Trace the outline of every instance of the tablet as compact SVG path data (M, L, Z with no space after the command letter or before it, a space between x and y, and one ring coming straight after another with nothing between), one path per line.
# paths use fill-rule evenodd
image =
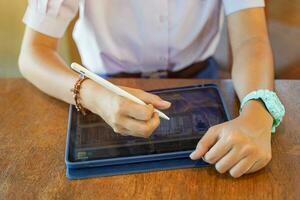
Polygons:
M66 156L69 166L75 163L96 163L102 165L110 164L114 163L118 164L122 163L152 160L159 160L176 158L187 155L193 150L200 139L211 126L222 123L228 120L228 114L222 98L216 85L211 84L207 85L198 85L149 91L172 103L170 109L162 111L171 118L168 120L161 119L159 126L149 138L141 138L129 136L123 136L114 132L111 127L107 124L97 115L90 113L85 116L75 110L74 106L70 106L67 150Z

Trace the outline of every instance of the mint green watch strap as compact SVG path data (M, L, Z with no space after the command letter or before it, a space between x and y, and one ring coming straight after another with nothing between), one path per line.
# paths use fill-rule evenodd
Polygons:
M257 99L261 100L264 104L269 113L271 114L274 120L273 122L272 129L272 133L275 133L276 128L281 122L285 113L285 109L283 105L279 99L275 92L268 90L264 89L260 89L262 90L259 90L251 92L243 98L241 103L240 112L241 112L244 106L248 101L253 99Z

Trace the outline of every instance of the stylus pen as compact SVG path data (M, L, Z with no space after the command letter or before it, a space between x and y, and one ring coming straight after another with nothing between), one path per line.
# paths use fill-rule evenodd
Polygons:
M72 69L81 74L89 78L107 89L119 95L129 99L136 103L143 105L146 105L146 103L129 93L115 85L92 72L80 65L76 63L72 63L71 66ZM167 120L171 119L169 117L162 112L157 109L154 109L155 113L156 111L160 117L165 119Z

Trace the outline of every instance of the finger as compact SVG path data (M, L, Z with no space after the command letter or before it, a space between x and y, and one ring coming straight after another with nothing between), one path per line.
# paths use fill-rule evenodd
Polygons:
M146 92L142 90L136 89L135 89L129 91L134 95L139 98L147 104L152 104L155 108L162 109L166 109L170 107L171 105L171 103L167 101L163 100L157 95Z
M209 151L205 154L204 159L207 162L211 164L213 164L215 163L223 157L229 152L232 147L232 144L226 142L220 138L215 145L211 147Z
M212 145L217 141L218 137L218 130L215 128L210 128L201 139L198 143L196 149L190 154L190 158L193 160L199 159L202 158Z
M222 158L216 163L215 167L218 172L223 173L227 172L230 169L244 157L242 157L240 156L239 151L235 148L233 148Z
M130 131L120 126L116 125L113 129L114 132L121 135L126 136L128 136L130 133Z
M124 118L123 123L124 128L128 129L130 131L130 135L132 135L138 137L142 137L146 138L150 136L153 132L159 125L160 124L160 120L158 114L156 113L154 113L152 118L150 120L146 121L141 121L130 118Z
M255 172L261 169L267 165L269 163L267 162L262 160L258 160L260 161L255 162L252 167L248 169L246 173L247 174Z
M171 106L171 102L163 100L158 96L153 94L147 93L145 91L145 93L141 99L148 104L152 104L155 108L162 109L167 109Z
M230 173L232 177L237 178L241 176L247 172L255 163L256 161L255 157L251 157L250 156L246 157L241 160L235 165L230 169Z
M114 124L110 126L112 127L114 132L118 134L125 135L125 134L128 135L139 137L143 137L143 135L134 133L133 134L132 130L128 129L129 126L133 126L129 123L133 123L130 121L139 121L127 116L120 116L118 120L118 124L114 123ZM141 120L140 122L142 122Z
M122 101L120 110L122 115L129 116L133 118L138 120L142 120L146 121L152 118L152 117L154 110L153 106L151 104L147 105L141 105L123 97L121 101Z

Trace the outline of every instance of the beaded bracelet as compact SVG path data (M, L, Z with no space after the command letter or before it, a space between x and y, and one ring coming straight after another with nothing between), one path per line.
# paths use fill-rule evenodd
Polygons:
M71 91L73 93L73 97L75 101L75 106L77 110L78 111L79 111L84 115L86 115L86 110L82 105L80 99L80 91L81 85L87 78L88 80L88 78L82 75L81 75L77 81L75 82L74 87Z

